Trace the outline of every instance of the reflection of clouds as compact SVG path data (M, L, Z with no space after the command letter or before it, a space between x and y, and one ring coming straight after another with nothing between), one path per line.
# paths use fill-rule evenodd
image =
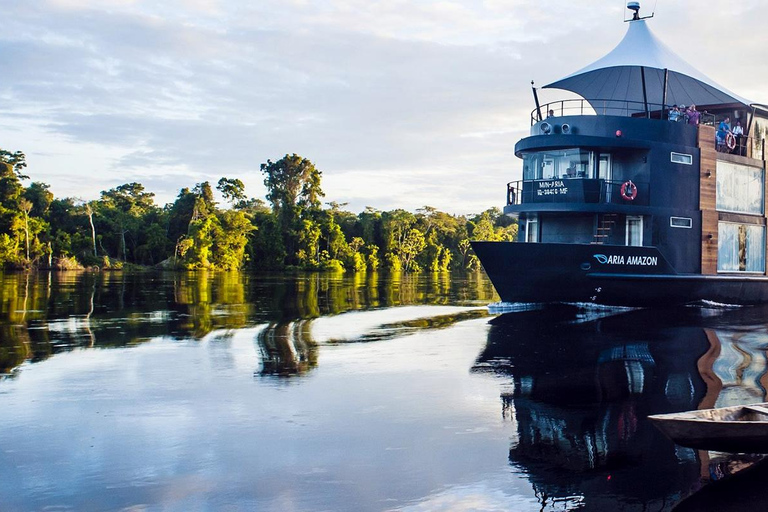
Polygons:
M546 497L529 497L530 491L523 494L512 494L508 493L509 482L502 483L491 479L485 482L469 485L454 486L431 495L416 503L396 509L402 512L419 512L424 511L435 512L446 511L454 512L477 511L494 512L541 509L546 511ZM583 496L557 497L557 510L565 511L580 509L584 503Z
M312 336L317 343L343 342L350 342L364 339L386 330L387 326L420 319L427 319L439 316L461 313L474 310L474 308L446 306L405 306L375 310L347 312L339 315L322 317L315 320L312 326Z

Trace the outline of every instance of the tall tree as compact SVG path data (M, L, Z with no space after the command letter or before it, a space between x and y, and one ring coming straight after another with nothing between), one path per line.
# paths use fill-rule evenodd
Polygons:
M131 182L101 193L100 206L100 213L119 238L118 259L122 253L122 257L126 262L129 258L126 240L126 235L130 234L134 251L138 244L139 230L141 226L142 217L146 215L155 208L153 193L146 192L142 184Z
M231 205L236 207L246 201L245 187L244 183L239 179L231 179L223 177L218 182L216 188L221 192L224 197Z
M26 199L21 199L19 202L19 206L24 215L24 227L25 237L26 255L26 259L29 260L30 258L30 252L29 229L29 215L33 207L32 202Z
M265 176L264 183L268 191L267 198L272 205L274 213L277 217L283 236L284 245L289 259L289 263L297 263L299 258L297 251L299 240L298 233L305 232L304 242L312 238L306 230L307 226L300 223L303 211L319 209L320 199L324 194L320 186L322 173L316 169L312 162L295 154L287 155L275 162L269 160L261 165L261 171ZM304 258L309 256L304 254Z

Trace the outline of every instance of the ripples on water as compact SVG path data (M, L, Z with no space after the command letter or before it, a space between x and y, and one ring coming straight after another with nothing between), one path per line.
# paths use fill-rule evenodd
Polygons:
M723 510L724 504L757 509L768 499L757 482L764 471L756 456L719 454L676 447L645 421L648 414L765 401L768 308L683 308L662 311L585 309L584 305L516 306L504 314L483 307L499 299L481 275L355 276L306 275L63 273L3 276L0 318L0 488L0 510L667 510Z

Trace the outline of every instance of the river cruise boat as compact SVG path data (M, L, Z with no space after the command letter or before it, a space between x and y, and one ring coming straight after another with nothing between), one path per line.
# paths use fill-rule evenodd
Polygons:
M471 244L503 302L557 302L636 306L652 306L709 301L728 304L768 303L768 276L766 272L766 168L764 136L768 123L768 108L724 89L677 56L651 32L635 1L627 5L634 13L624 39L606 56L577 72L544 87L574 92L579 97L541 105L533 88L536 107L532 113L530 135L517 142L514 155L522 159L522 180L508 183L505 214L518 219L518 240L513 242L478 241ZM730 119L730 132L720 123Z

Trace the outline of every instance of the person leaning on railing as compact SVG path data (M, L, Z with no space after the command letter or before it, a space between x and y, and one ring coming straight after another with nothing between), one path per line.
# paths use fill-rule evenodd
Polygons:
M731 131L730 117L726 116L726 118L719 123L716 133L716 150L723 153L726 149L726 138Z

